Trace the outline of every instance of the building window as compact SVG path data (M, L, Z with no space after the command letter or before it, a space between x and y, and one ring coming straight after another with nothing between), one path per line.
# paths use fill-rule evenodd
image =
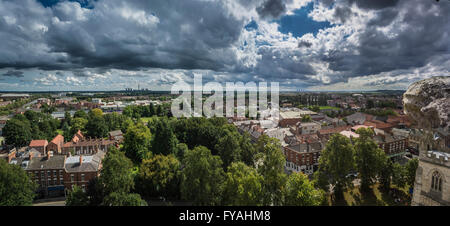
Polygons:
M81 174L81 181L84 181L85 177L85 175L83 174Z
M432 178L431 189L435 191L441 192L442 190L442 178L439 172L435 171L432 176Z
M71 182L74 182L74 174L71 174Z
M51 171L47 171L47 177L51 177Z
M56 170L53 170L53 177L57 178L56 177Z

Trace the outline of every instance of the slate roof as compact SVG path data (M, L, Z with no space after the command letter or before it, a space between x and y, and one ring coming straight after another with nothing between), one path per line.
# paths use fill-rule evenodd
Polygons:
M120 130L117 130L109 132L110 137L111 136L115 136L113 137L118 136L124 135L123 134L121 130Z
M105 154L104 152L100 151L95 155L89 156L82 156L82 162L80 165L80 156L72 156L67 158L65 165L65 169L69 172L91 172L100 170L101 162Z
M33 170L52 169L60 169L64 168L64 165L66 157L62 155L53 155L55 156L51 156L48 160L48 157L33 157L29 164L27 168L29 170Z

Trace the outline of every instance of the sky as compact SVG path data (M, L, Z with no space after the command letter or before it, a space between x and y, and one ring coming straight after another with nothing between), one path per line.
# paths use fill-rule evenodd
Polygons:
M278 82L281 90L302 90L319 91L405 89L414 81L435 76L450 76L450 1L419 0L192 0L15 0L0 0L0 91L105 91L139 87L154 90L169 90L174 83L181 81L192 83L195 74L203 75L203 82Z

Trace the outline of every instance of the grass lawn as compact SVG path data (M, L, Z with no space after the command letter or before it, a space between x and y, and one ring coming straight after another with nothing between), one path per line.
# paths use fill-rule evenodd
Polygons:
M359 187L355 187L344 192L344 198L340 200L334 200L329 194L328 198L327 196L329 205L338 206L405 206L405 199L408 206L410 204L410 200L411 198L408 193L407 188L403 188L399 189L395 186L391 186L391 191L396 193L402 199L402 203L396 203L393 196L384 191L379 188L379 184L372 185L372 190L366 194L361 194Z
M320 108L319 106L320 110L331 109L335 110L339 110L341 109L337 107L327 106L320 106Z

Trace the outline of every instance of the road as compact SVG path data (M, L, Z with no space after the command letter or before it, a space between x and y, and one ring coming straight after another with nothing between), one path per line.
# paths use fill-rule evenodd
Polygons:
M58 197L56 198L40 199L35 201L33 204L33 206L65 206L65 197Z

